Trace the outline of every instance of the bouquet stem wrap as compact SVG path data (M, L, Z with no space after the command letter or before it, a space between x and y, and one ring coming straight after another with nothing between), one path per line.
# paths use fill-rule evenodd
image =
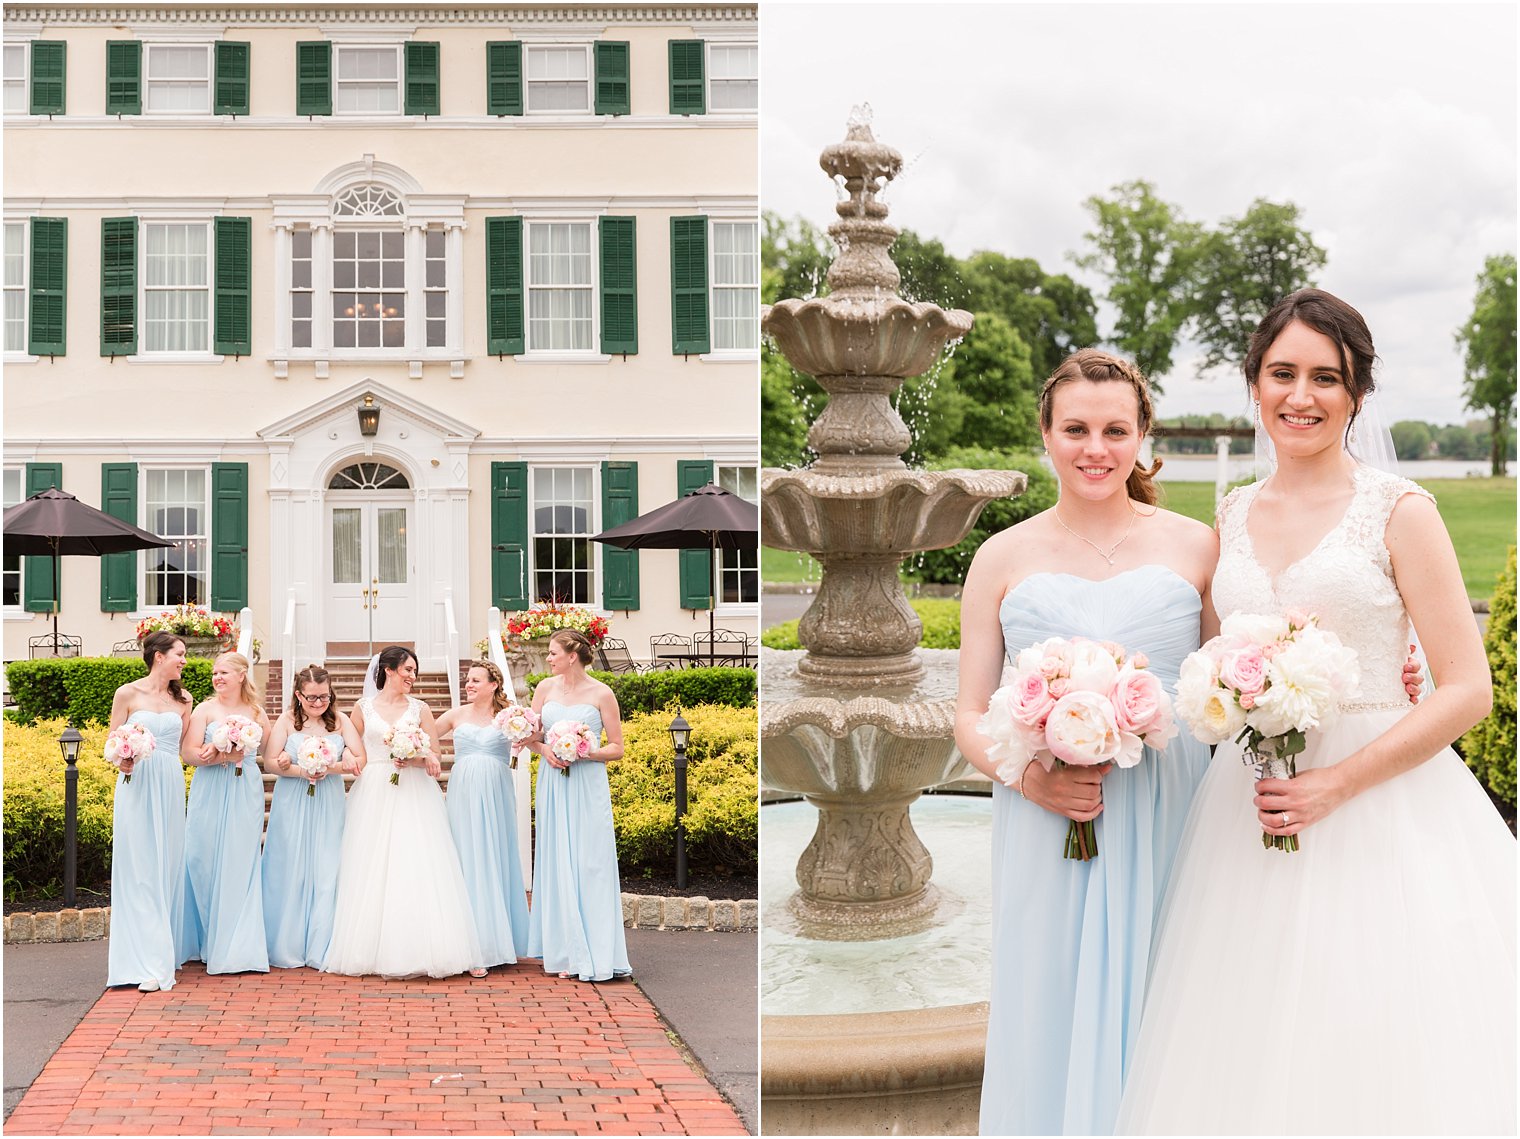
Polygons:
M1255 767L1258 779L1290 780L1296 776L1296 754L1303 749L1305 742L1303 733L1290 733L1280 736L1246 739L1242 759L1247 765ZM1297 835L1273 835L1263 830L1262 841L1265 849L1276 849L1291 853L1299 850L1299 844Z

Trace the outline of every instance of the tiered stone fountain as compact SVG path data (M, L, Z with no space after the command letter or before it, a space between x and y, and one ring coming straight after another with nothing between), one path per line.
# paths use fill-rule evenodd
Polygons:
M798 891L787 904L802 936L826 942L900 938L935 923L940 896L931 880L932 859L914 829L908 810L924 789L950 781L965 769L953 742L956 653L917 650L922 629L897 577L900 564L911 553L953 545L965 536L988 500L1022 492L1026 478L1015 471L911 471L901 458L912 437L889 399L906 377L927 373L949 343L970 331L972 314L904 300L896 293L901 278L887 251L897 235L878 196L903 165L899 152L875 141L863 115L855 114L844 141L822 151L821 166L846 190L830 232L841 252L827 273L831 292L821 299L780 301L762 314L762 327L796 368L815 377L831 399L808 433L817 461L802 470L765 469L761 475L764 542L772 547L808 552L823 568L817 596L798 626L803 653L766 653L762 663L762 782L770 789L801 794L818 809L817 831L797 864ZM764 1016L764 1130L770 1134L894 1129L930 1133L963 1130L980 1082L985 1005L872 1014Z

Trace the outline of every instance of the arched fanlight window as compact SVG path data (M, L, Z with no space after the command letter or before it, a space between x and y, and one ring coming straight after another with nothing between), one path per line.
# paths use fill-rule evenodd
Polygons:
M409 489L409 482L402 472L386 464L375 462L358 462L350 465L336 472L329 481L328 490Z
M403 217L404 209L400 197L391 190L377 184L364 184L345 190L335 198L333 212L335 219L352 220L395 219Z

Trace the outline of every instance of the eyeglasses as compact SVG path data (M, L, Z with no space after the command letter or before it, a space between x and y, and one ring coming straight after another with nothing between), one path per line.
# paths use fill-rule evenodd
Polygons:
M323 694L309 695L304 693L300 693L300 698L307 702L317 704L326 703L331 700L330 694Z

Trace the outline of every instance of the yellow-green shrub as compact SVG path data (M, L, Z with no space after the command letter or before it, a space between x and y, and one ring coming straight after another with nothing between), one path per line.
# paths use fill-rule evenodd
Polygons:
M6 721L3 746L4 887L6 900L57 894L63 875L65 769L58 742L66 723L61 720L46 720L30 726ZM77 884L83 887L97 886L109 881L112 831L112 804L116 771L102 759L106 729L88 726L80 730L85 739L78 763L78 793Z
M1511 546L1506 568L1500 576L1491 602L1485 642L1493 683L1493 707L1488 717L1468 732L1462 742L1467 764L1494 796L1513 807L1516 801L1517 714L1516 709L1516 548Z

